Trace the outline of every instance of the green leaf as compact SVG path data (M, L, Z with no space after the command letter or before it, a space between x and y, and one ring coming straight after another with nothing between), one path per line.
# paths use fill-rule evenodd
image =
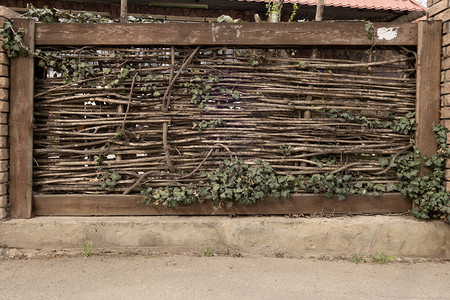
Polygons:
M390 182L386 184L386 192L390 192L398 190L397 189L397 185L394 183Z
M378 160L380 164L381 167L385 167L389 165L389 161L390 162L388 158L379 158Z

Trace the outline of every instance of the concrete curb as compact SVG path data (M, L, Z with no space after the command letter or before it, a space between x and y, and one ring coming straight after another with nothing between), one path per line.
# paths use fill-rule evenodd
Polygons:
M239 253L245 255L255 255L272 256L282 254L287 257L347 256L352 253L363 255L375 254L379 251L399 257L418 257L450 259L450 225L437 221L427 222L419 221L409 217L387 216L369 216L326 218L244 217L239 218L219 217L209 217L38 217L26 220L12 220L0 222L0 243L3 247L50 250L81 249L82 245L88 241L94 249L115 249L143 248L153 251L165 251L171 253L203 253L207 248L219 253Z

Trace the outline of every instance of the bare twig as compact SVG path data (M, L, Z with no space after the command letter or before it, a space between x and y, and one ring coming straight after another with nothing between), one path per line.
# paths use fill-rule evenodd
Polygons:
M186 60L178 71L176 75L174 76L169 84L163 97L163 111L166 112L168 111L168 107L170 106L170 98L168 98L168 96L170 92L172 87L178 78L182 73L182 72L187 65L191 62L194 57L198 52L200 50L201 46L197 46L194 50Z
M125 130L126 120L129 112L132 96L133 91L135 83L135 80L138 74L137 72L136 72L132 79L132 82L128 98L128 102L126 110L123 121L122 126L122 131L124 131Z

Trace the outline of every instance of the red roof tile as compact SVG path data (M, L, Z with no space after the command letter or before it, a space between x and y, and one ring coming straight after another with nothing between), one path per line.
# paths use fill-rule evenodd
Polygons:
M325 0L324 3L325 6L339 7L345 7L363 9L392 10L397 11L426 11L426 8L414 0ZM285 4L286 3L315 6L317 5L317 0L284 0ZM239 0L237 1L254 2L269 2L269 0Z

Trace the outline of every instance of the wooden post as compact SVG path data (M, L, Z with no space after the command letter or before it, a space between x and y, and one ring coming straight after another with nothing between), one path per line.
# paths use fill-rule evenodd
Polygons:
M416 133L416 141L417 147L422 156L430 157L436 154L437 150L437 145L432 128L435 125L439 124L440 120L439 112L440 108L440 70L441 48L442 22L438 21L431 22L421 21L418 25L417 65L416 114L416 121L418 125Z
M34 78L34 57L19 57L11 59L10 107L10 184L9 188L10 202L10 214L11 218L30 218L32 207L32 175L33 153L33 100ZM25 31L23 39L26 46L34 51L34 34L35 24L34 20L28 19L13 19L15 31L22 27Z
M318 2L316 10L315 21L322 21L323 16L324 4L324 0L318 0Z
M128 19L127 12L128 0L121 0L120 18L121 23L127 23L127 17Z

